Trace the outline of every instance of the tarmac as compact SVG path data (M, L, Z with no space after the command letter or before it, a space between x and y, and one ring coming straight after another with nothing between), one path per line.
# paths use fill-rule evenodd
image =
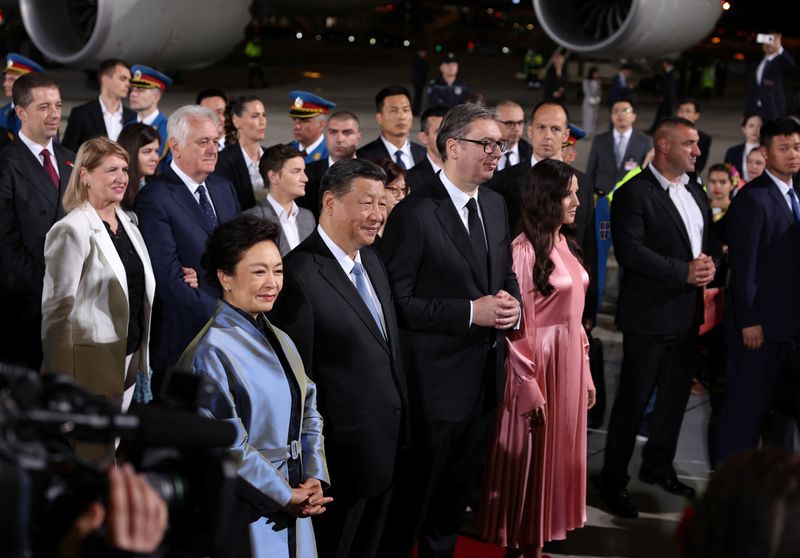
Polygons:
M245 93L257 95L264 101L268 116L267 145L291 140L291 122L287 114L289 105L288 91L298 89L313 91L338 104L337 108L354 112L360 117L364 144L378 135L373 97L385 85L399 83L409 87L414 48L375 48L316 42L313 37L302 41L291 39L266 41L265 73L269 86L255 90L247 88L247 68L239 56L233 56L211 68L179 72L176 84L166 92L161 107L167 114L181 105L193 102L196 92L207 87L222 87L231 97ZM643 512L638 520L619 519L606 513L599 501L596 483L602 463L606 433L605 426L589 432L588 445L589 484L586 526L569 534L567 540L546 545L545 552L554 557L640 557L657 558L679 556L674 533L688 501L637 481L642 441L638 441L629 471L632 479L628 488L634 502ZM460 54L460 79L483 93L489 104L505 99L514 99L524 107L526 114L541 99L541 91L529 89L519 77L523 53L495 56ZM722 161L726 148L741 142L741 109L744 90L743 69L734 65L729 72L726 98L701 99L702 113L698 126L713 137L708 165ZM709 404L706 396L692 396L686 409L675 464L680 479L702 493L710 475L706 444ZM612 256L608 276L608 287L594 334L604 344L607 399L606 423L614 400L622 354L622 337L613 324L617 269ZM60 85L64 102L64 124L72 106L85 102L97 94L96 88L88 83L84 72L59 67L50 72ZM638 96L636 130L646 130L652 122L655 112L655 98L643 93ZM580 124L579 79L576 75L577 64L570 63L571 86L568 93L567 104L575 123ZM584 169L591 139L579 141L576 168ZM614 68L611 64L599 62L606 89ZM431 52L430 77L435 77L441 55ZM600 108L598 129L605 132L606 109Z

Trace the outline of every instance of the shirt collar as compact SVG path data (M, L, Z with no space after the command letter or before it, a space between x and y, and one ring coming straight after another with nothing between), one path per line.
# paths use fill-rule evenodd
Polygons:
M174 159L170 163L170 167L178 176L185 184L191 188L193 192L195 191L197 186L205 182L197 182L179 168Z
M627 141L629 139L632 133L633 128L630 128L624 132L619 132L618 130L614 129L614 131L613 131L615 143L619 141L619 139L622 135Z
M531 167L535 166L539 161L546 160L544 159L537 159L535 153L532 152L531 157ZM558 157L553 157L551 158L559 161L562 161L562 157L560 156Z
M449 196L459 211L463 210L469 200L474 198L477 204L478 192L477 187L472 197L460 189L447 177L445 171L443 170L439 174L441 180Z
M327 234L321 224L316 227L320 235L320 236L337 261L348 276L350 275L354 266L355 262L361 263L360 251L356 252L355 259L351 259Z
M140 122L147 125L152 125L154 122L158 117L160 113L160 112L157 108L154 112L149 115L144 119L138 121Z
M300 147L305 151L307 155L311 153L321 145L324 140L324 134L321 134L313 143L308 146L304 146L300 143Z
M280 218L286 220L292 219L296 217L299 212L299 208L293 200L292 203L290 212L287 212L283 206L273 197L268 192L267 199L268 201L278 216Z
M102 97L98 97L99 102L103 115L108 115L118 117L122 116L123 110L122 102L121 101L117 110L113 112L109 110L107 106L103 103Z
M662 188L666 191L668 190L669 186L674 184L679 185L684 185L688 184L689 180L688 174L684 173L679 177L677 182L671 182L664 177L656 168L655 165L651 164L650 167L654 175Z
M263 148L259 144L258 160L254 161L251 159L241 144L239 144L241 150L245 161L248 167L254 165L258 166L260 160L264 152Z
M441 170L441 166L434 162L430 155L426 153L426 156L433 170L434 174L435 174Z
M782 46L779 50L774 53L770 55L765 56L764 59L767 61L771 61L782 54L784 50Z
M789 190L793 187L792 182L787 183L783 181L768 170L768 169L764 168L766 173L775 183L779 188L784 196L788 195Z
M29 138L20 130L18 133L20 140L32 151L35 156L40 157L42 151L46 149L50 152L51 156L54 156L53 145L53 141L51 137L48 142L47 146L43 146L35 142Z
M382 141L391 157L394 159L395 152L399 148L390 142L381 134L380 137L381 141ZM406 138L405 142L400 149L404 152L403 153L410 156L410 141Z

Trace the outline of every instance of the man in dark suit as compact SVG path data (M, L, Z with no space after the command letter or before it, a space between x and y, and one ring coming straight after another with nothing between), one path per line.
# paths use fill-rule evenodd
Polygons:
M630 81L632 74L632 67L624 63L619 69L612 79L609 90L607 102L606 104L611 108L615 102L622 99L627 99L630 97L632 88Z
M636 120L636 113L632 102L626 99L622 99L614 102L611 108L612 131L599 134L593 140L587 164L586 173L592 181L594 187L604 192L610 192L619 181L631 170L642 164L652 146L651 138L633 129L633 125Z
M110 59L102 62L98 68L97 75L100 86L100 93L99 97L79 106L74 107L70 113L66 130L62 142L65 147L77 151L84 141L100 136L104 136L116 141L124 124L136 119L136 113L123 105L123 101L128 95L130 87L131 72L129 67L124 61L116 59Z
M413 411L409 474L399 483L382 546L381 556L408 557L417 536L419 558L452 556L468 499L484 460L495 409L503 397L504 331L517 325L520 313L519 287L512 267L507 219L503 197L480 185L490 179L505 146L493 111L483 106L467 104L451 108L442 122L436 143L444 164L434 187L419 187L392 211L380 249L387 266L403 338L404 364L409 378L410 404Z
M783 48L780 33L774 32L767 35L773 39L762 44L764 56L757 65L750 70L743 114L747 115L752 114L759 114L765 122L786 115L784 84L784 77L795 70L796 64L791 54Z
M744 117L742 121L742 133L745 139L744 143L735 145L727 149L724 158L724 162L733 165L738 171L740 175L747 183L751 178L747 171L747 156L752 150L760 147L760 131L763 124L763 120L761 116L757 114L752 114Z
M61 99L58 87L45 73L31 72L17 79L13 86L14 110L21 123L21 128L15 139L0 152L0 306L5 317L0 330L0 361L38 369L42 359L41 336L41 306L45 266L44 255L44 243L47 232L55 222L65 215L61 200L70 177L75 154L53 141L57 134L61 116Z
M800 208L793 177L800 169L800 126L791 119L782 118L766 122L761 129L761 148L766 160L766 171L737 193L726 216L730 286L725 318L730 332L726 373L727 390L717 432L717 446L713 461L718 464L737 452L757 447L765 415L774 397L779 377L791 348L800 333L800 297L797 286L800 281Z
M358 146L362 138L359 119L354 113L347 111L339 111L330 116L325 131L325 139L329 152L328 157L307 164L305 172L308 178L305 194L296 200L298 205L311 211L317 221L319 219L321 195L320 186L322 178L329 167L339 160L355 158Z
M712 139L710 135L699 129L697 130L699 138L698 145L701 154L697 158L695 165L695 170L687 174L691 180L703 184L701 175L707 163L709 155ZM676 116L689 120L696 125L700 117L700 106L698 102L693 99L683 99L677 104Z
M157 284L155 309L151 335L150 358L154 370L161 371L173 365L186 347L211 316L220 294L212 284L200 277L198 288L192 288L184 281L182 268L200 269L200 259L205 250L207 239L219 223L235 217L240 210L233 186L225 179L212 174L217 162L217 142L216 115L209 109L194 105L182 107L170 116L167 131L169 146L173 159L166 171L137 195L135 206L141 232L147 246Z
M509 227L512 237L517 236L522 195L531 168L539 161L552 158L562 160L562 145L569 137L568 112L565 106L557 101L542 101L533 109L528 130L528 135L532 142L532 156L522 163L495 174L488 186L503 196L508 209ZM575 173L579 183L578 195L580 202L575 219L574 234L583 251L582 258L591 279L586 295L584 314L584 321L587 328L593 327L597 304L596 257L597 252L594 204L594 189L590 178L576 169Z
M317 386L319 410L324 418L325 445L334 501L324 514L314 518L318 554L324 558L372 558L378 556L378 546L394 484L397 455L407 436L406 382L400 364L398 326L386 271L376 253L370 247L385 219L384 185L387 177L382 169L368 160L344 159L331 166L322 182L322 210L317 230L288 255L284 263L285 281L283 290L270 317L295 340L307 373Z
M424 159L426 151L424 147L409 140L409 135L413 125L413 118L410 93L403 87L398 85L390 85L379 91L375 98L376 108L376 119L381 132L379 137L358 150L356 156L374 162L383 159L390 159L405 169L409 169Z
M507 149L498 163L497 171L501 171L511 166L530 160L532 149L531 145L522 137L525 129L525 120L523 108L516 102L509 100L505 100L498 103L495 107L498 123L504 138L508 141Z
M669 59L663 59L660 63L662 72L660 76L658 87L658 104L653 123L648 130L649 135L653 133L661 119L672 116L675 111L676 103L676 84L674 67Z
M426 149L426 157L408 171L405 178L406 185L410 192L422 185L433 185L436 181L436 173L442 168L442 161L436 146L436 140L441 123L448 109L442 106L427 108L420 117L421 128L418 137Z
M714 277L717 268L711 256L718 253L711 234L711 214L706 195L698 184L690 182L686 173L691 171L699 154L697 132L693 123L685 119L673 117L661 121L655 133L655 155L652 164L616 191L611 209L611 224L615 253L621 268L621 282L616 324L623 333L623 355L619 388L610 418L602 477L601 497L611 512L622 517L638 518L638 511L629 498L626 490L628 465L633 452L638 428L654 387L658 387L650 436L644 449L639 478L644 482L658 485L669 492L689 497L694 496L694 489L678 480L673 464L680 428L691 388L693 355L699 326L703 319L703 289Z

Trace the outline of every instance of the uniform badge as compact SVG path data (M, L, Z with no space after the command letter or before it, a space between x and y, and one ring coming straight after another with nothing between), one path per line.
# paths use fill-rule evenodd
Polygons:
M134 79L139 80L141 79L142 75L142 71L139 69L137 69L134 74Z
M313 160L316 161L320 160L321 158L321 153L317 153L313 155Z
M302 99L301 97L297 97L294 101L294 107L299 109L303 107L304 104Z
M13 60L9 59L7 61L6 68L10 68L12 67L14 63Z

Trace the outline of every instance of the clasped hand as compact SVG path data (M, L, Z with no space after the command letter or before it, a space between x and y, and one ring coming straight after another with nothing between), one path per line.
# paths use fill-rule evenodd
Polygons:
M710 283L714 278L716 271L716 266L712 258L705 254L701 253L698 257L688 262L689 267L688 272L687 283L695 286L703 287Z
M308 517L323 514L326 510L325 506L334 500L332 497L324 497L323 490L320 481L314 478L308 478L296 488L292 489L292 495L289 501L284 508L287 513L297 517Z
M480 326L491 327L502 330L508 329L514 326L519 319L520 309L519 301L504 290L499 290L496 295L488 295L473 301L473 323Z

